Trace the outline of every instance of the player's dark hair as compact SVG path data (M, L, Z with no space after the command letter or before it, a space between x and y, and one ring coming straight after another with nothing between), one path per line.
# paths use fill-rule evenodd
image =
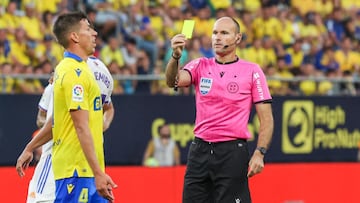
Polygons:
M68 12L70 13L66 13L59 16L56 21L53 28L53 33L54 33L59 44L60 44L65 48L69 47L68 35L69 33L74 31L79 28L80 24L80 20L87 19L87 16L82 12Z

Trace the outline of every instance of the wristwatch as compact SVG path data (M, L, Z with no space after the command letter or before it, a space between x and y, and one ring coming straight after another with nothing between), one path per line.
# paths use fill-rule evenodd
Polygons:
M268 150L264 147L257 147L256 150L259 150L262 155L265 155L267 151Z

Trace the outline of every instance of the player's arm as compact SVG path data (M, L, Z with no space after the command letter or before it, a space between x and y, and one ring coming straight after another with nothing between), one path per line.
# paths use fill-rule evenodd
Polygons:
M180 150L177 144L175 144L174 153L175 165L180 165L181 164L180 157Z
M44 127L42 126L44 125L46 121L46 117L47 111L41 108L39 108L38 111L36 123L38 128Z
M95 176L102 173L102 171L97 158L96 156L94 144L88 121L89 120L89 116L88 111L84 110L71 110L70 112L78 138L84 154Z
M100 166L96 155L93 138L89 126L89 115L88 111L84 110L71 110L70 113L81 147L89 165L91 168L95 178L96 188L100 195L112 201L114 198L111 192L110 188L116 187L115 183L111 179L108 175L103 172Z
M179 34L174 36L171 40L171 46L173 50L172 56L168 62L166 68L166 73L165 71L166 79L166 84L170 87L186 87L190 85L191 83L191 77L189 72L184 70L179 70L179 60L182 54L182 50L185 45L185 35L181 34Z
M18 157L16 165L16 169L19 176L22 177L25 175L24 170L28 168L29 165L33 158L33 151L37 148L41 146L46 143L52 139L52 121L51 116L45 123L43 127L42 127L37 135L33 137L31 141L27 144L20 156Z
M258 136L257 147L263 147L266 149L268 149L270 145L272 138L274 127L273 115L272 112L271 103L259 103L255 105L255 106L257 114L258 115L260 124ZM264 166L264 156L259 150L255 150L251 159L249 163L249 169L248 176L250 177L261 172L263 170Z
M255 106L260 123L259 134L257 143L257 147L264 147L267 149L269 148L272 138L274 127L274 123L271 105L271 103L260 103L255 105Z
M150 140L145 151L143 159L143 163L144 167L146 164L146 160L151 157L153 156L154 152L155 149L153 140Z
M113 120L115 111L112 102L111 102L107 104L104 104L103 107L103 131L105 132L110 126Z

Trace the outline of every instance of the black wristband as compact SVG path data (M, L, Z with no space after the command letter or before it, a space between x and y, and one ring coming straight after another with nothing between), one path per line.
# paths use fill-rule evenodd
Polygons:
M175 57L173 52L172 55L171 55L173 59L178 60L181 58L181 54L179 57Z

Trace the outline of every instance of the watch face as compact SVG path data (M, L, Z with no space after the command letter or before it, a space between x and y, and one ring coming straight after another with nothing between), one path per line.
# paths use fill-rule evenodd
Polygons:
M258 147L257 150L258 150L262 153L261 154L265 155L267 150L263 147Z

